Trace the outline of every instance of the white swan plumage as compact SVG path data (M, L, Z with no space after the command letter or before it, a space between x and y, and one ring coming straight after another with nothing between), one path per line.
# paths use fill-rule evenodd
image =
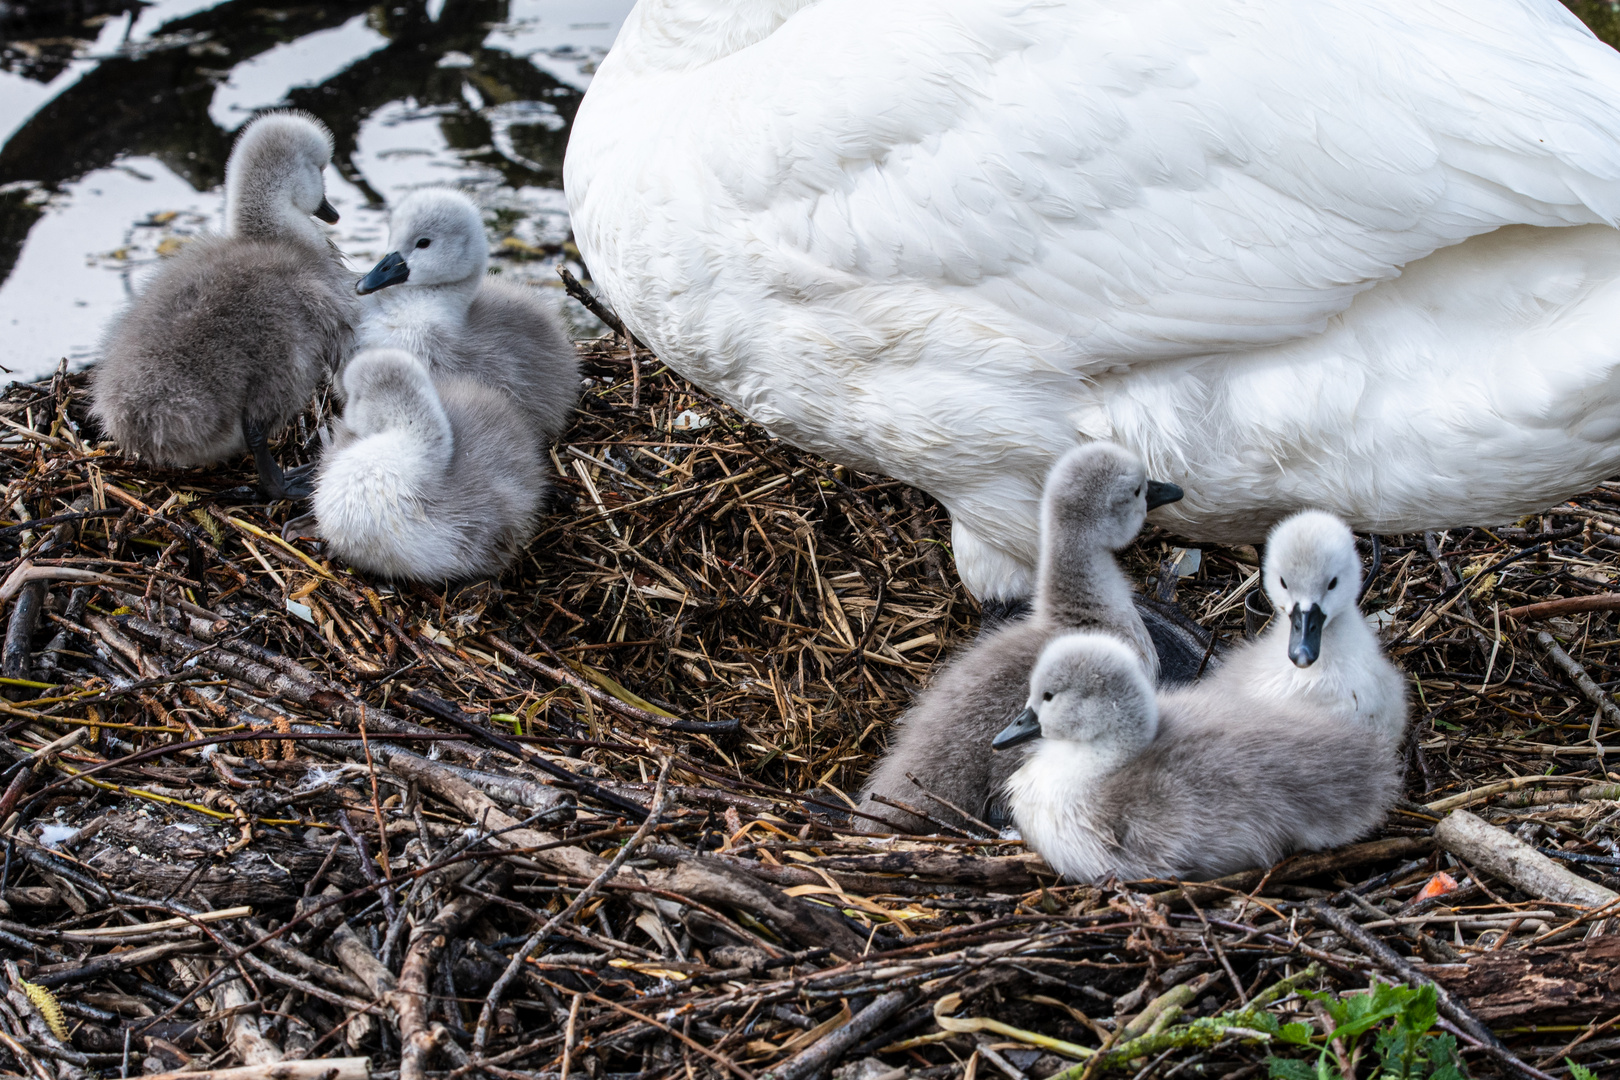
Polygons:
M578 244L596 283L629 328L673 366L790 442L925 488L948 507L961 577L979 597L1030 595L1041 482L1053 460L1079 440L1116 440L1189 493L1153 519L1197 540L1251 542L1295 509L1321 507L1364 529L1392 532L1507 519L1543 508L1620 468L1620 59L1555 0L891 0L641 0L594 78L573 126L564 175Z

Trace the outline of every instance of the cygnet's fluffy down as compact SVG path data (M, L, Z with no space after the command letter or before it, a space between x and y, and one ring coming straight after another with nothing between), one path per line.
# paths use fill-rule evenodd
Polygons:
M460 376L431 377L423 364L401 350L371 349L352 357L342 374L347 403L317 470L313 506L319 533L334 555L363 570L390 578L443 581L499 574L530 539L550 480L546 460L525 416L500 390Z
M1017 761L1017 755L991 755L988 744L1025 702L1030 671L1045 644L1059 633L1084 629L1109 633L1124 642L1146 671L1156 671L1157 655L1132 599L1132 589L1113 556L1138 534L1149 508L1179 499L1181 489L1149 480L1140 458L1112 443L1091 443L1068 452L1053 468L1043 494L1040 559L1033 613L985 632L941 671L891 733L889 749L867 782L861 810L909 831L932 830L925 820L874 800L875 795L903 802L956 825L963 817L923 793L907 774L915 775L926 789L969 814L983 819Z
M1358 609L1362 568L1350 528L1338 518L1321 511L1304 511L1274 526L1266 545L1263 583L1276 613L1270 626L1255 640L1230 652L1224 664L1196 686L1175 691L1166 700L1180 695L1242 697L1315 716L1336 718L1392 746L1404 735L1409 710L1405 678L1383 652L1375 634Z
M1271 864L1292 852L1346 844L1377 828L1400 791L1399 759L1391 747L1335 714L1304 712L1255 699L1225 697L1206 686L1156 697L1134 653L1104 634L1060 636L1046 647L1031 677L1026 711L995 740L1000 747L1035 739L1034 748L1005 785L1013 816L1025 842L1068 880L1096 883L1107 878L1207 878Z
M391 212L389 252L358 284L366 306L359 334L360 347L402 348L419 358L436 378L448 375L464 377L506 393L530 416L534 436L544 444L553 441L566 426L580 389L578 354L532 288L511 285L487 275L488 245L481 213L469 197L454 189L430 188L411 193Z
M238 139L226 167L226 234L197 239L168 261L110 329L91 377L92 411L108 434L124 449L161 465L203 466L253 448L266 490L286 495L264 443L306 406L323 379L341 363L359 313L351 275L313 217L332 222L338 217L325 198L322 172L332 156L331 136L323 124L300 112L267 113L249 124Z

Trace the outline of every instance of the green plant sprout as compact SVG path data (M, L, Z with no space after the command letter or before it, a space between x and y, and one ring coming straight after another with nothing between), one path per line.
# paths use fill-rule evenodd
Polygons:
M1361 1075L1358 1066L1370 1053L1377 1065L1366 1073L1365 1080L1465 1080L1453 1035L1430 1033L1438 1018L1437 995L1433 985L1417 989L1375 981L1367 993L1340 996L1302 991L1303 996L1321 1003L1333 1025L1330 1032L1317 1037L1308 1023L1278 1024L1272 1033L1278 1042L1318 1050L1315 1063L1272 1055L1267 1060L1271 1080L1353 1080Z

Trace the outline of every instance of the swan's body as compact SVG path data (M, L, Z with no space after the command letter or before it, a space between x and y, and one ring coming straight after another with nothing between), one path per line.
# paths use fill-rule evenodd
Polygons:
M1031 678L1027 710L997 741L1039 738L1005 788L1014 819L1025 842L1070 881L1098 882L1112 875L1128 880L1152 877L1205 878L1273 863L1293 851L1335 846L1359 838L1379 825L1399 792L1399 758L1388 745L1329 714L1223 695L1206 684L1156 699L1133 653L1104 635L1078 634L1056 638L1042 654Z
M962 580L980 597L1028 596L1036 561L1038 487L1052 460L1077 441L1111 439L1140 453L1155 476L1187 485L1190 497L1155 519L1193 539L1252 542L1295 508L1321 506L1364 529L1393 532L1508 519L1552 503L1620 469L1620 119L1620 59L1555 0L1076 0L1039 4L1010 0L641 0L594 78L573 128L564 172L577 240L596 282L630 329L681 372L797 445L922 486L948 506Z
M1384 654L1375 635L1356 607L1362 577L1352 535L1346 525L1326 513L1308 511L1287 519L1271 531L1266 547L1263 581L1277 616L1258 638L1227 653L1223 664L1196 686L1168 692L1164 700L1207 697L1253 700L1261 706L1328 718L1392 748L1400 744L1409 714L1405 677Z
M549 473L540 444L530 430L530 419L499 390L460 376L433 377L414 357L397 350L364 350L349 361L342 374L347 405L317 471L312 505L319 533L334 554L360 569L386 577L430 581L459 580L500 573L530 538L549 484Z
M352 276L311 215L337 220L324 195L322 170L331 157L331 135L313 119L298 113L271 113L250 123L239 137L227 166L226 235L195 240L169 261L111 327L92 377L92 410L110 436L124 448L160 465L199 466L223 460L251 447L260 455L262 481L267 467L276 474L263 443L307 406L322 381L341 362L358 315Z
M487 276L487 238L479 209L464 193L450 189L430 188L411 193L392 211L390 226L390 253L361 283L366 311L358 333L360 348L392 348L409 352L426 364L435 378L455 375L501 391L529 415L534 438L543 444L553 441L567 425L580 388L577 353L532 289L508 284Z
M1104 633L1120 641L1150 679L1158 673L1158 656L1132 598L1132 588L1113 555L1136 538L1149 508L1182 496L1148 479L1140 459L1115 445L1102 443L1073 449L1054 466L1043 496L1041 558L1032 613L986 631L939 674L898 723L888 749L867 782L862 810L912 831L928 828L925 820L873 800L876 794L917 807L942 820L959 824L961 815L927 797L907 775L914 775L927 790L975 817L986 818L990 803L1018 763L1015 755L992 755L989 742L1026 699L1030 671L1044 646L1057 635L1082 629Z

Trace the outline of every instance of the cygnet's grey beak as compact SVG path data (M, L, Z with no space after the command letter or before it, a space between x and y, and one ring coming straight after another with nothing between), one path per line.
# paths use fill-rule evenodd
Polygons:
M399 252L390 252L358 283L356 290L358 295L366 295L407 280L409 276L409 267Z
M1313 603L1306 612L1297 603L1291 612L1288 657L1298 668L1306 668L1315 662L1320 655L1322 630L1325 622L1325 616L1319 605Z
M1033 708L1027 707L992 740L992 749L998 751L1008 749L1040 737L1041 733L1039 716Z
M1149 479L1146 486L1146 504L1148 510L1181 500L1184 496L1184 489L1173 483L1156 481Z
M335 224L341 219L338 212L324 196L321 202L314 212L314 216L323 222L330 224Z

